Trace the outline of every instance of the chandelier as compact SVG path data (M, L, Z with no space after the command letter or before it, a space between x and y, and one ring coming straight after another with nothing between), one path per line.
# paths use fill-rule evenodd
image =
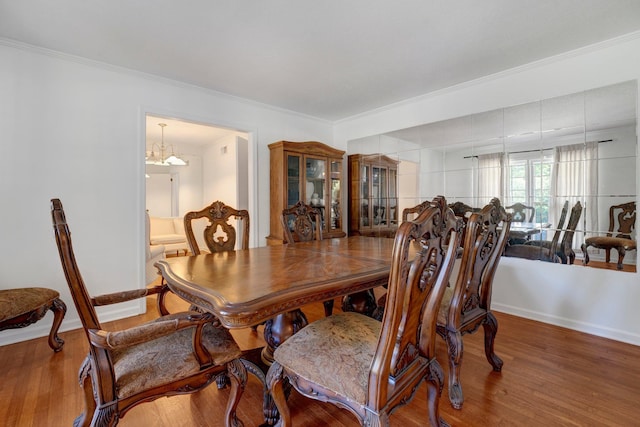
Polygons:
M171 166L184 166L188 164L186 161L176 156L174 153L173 145L165 146L164 143L164 128L168 125L164 123L158 123L162 130L161 144L154 143L151 147L151 152L145 158L145 163L148 165ZM167 156L169 149L171 150L171 154Z

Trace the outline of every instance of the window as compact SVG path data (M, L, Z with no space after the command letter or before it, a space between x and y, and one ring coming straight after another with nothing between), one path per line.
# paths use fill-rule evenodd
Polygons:
M549 223L549 207L551 203L551 181L553 161L553 154L543 154L542 157L538 151L534 152L509 154L508 173L508 188L507 197L509 204L520 202L526 205L535 207L535 218L534 222L541 223Z

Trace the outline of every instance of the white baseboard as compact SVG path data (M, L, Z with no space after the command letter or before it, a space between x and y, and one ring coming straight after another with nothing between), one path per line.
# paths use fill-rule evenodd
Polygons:
M627 331L605 327L600 325L577 321L572 319L555 316L544 313L527 310L517 307L496 303L492 303L492 310L525 318L586 333L593 335L640 346L640 335L627 332Z

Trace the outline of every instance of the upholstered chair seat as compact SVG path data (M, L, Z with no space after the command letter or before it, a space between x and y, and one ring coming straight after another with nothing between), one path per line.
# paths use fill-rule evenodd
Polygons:
M602 236L588 237L583 245L584 260L584 264L588 264L589 258L586 248L591 247L599 249L604 249L610 251L610 249L616 249L618 253L617 269L621 270L626 252L638 249L637 248L637 242L634 240L620 237ZM606 263L610 263L610 255L608 251L606 254Z
M57 333L66 312L66 306L60 298L59 293L52 289L37 287L6 289L0 290L0 330L19 328L25 327L34 323L43 318L49 309L53 312L54 318L51 330L49 336L49 345L56 352L62 349L64 342Z
M150 341L144 342L112 351L118 399L124 399L135 394L170 383L177 378L186 378L199 373L200 365L193 352L193 328L186 328ZM202 343L211 357L214 365L223 365L241 356L242 352L227 329L222 327L217 327L210 323L203 327ZM190 315L192 313L178 313L162 317L148 323L166 322Z
M311 323L280 345L274 352L274 359L287 369L296 372L298 376L328 390L344 396L360 404L365 403L370 367L374 357L381 329L381 322L359 313L348 312L332 315Z

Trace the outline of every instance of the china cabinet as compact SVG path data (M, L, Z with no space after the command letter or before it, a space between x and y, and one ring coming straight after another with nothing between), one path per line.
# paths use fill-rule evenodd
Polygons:
M349 235L379 236L393 236L398 226L398 166L399 162L387 156L379 154L354 154L348 156L349 204Z
M342 214L340 205L343 174L343 157L345 152L316 141L302 142L279 141L269 145L270 153L270 234L267 238L267 244L281 244L286 240L280 219L283 209L292 207L300 200L320 210L322 234L322 238L345 237L342 225Z

